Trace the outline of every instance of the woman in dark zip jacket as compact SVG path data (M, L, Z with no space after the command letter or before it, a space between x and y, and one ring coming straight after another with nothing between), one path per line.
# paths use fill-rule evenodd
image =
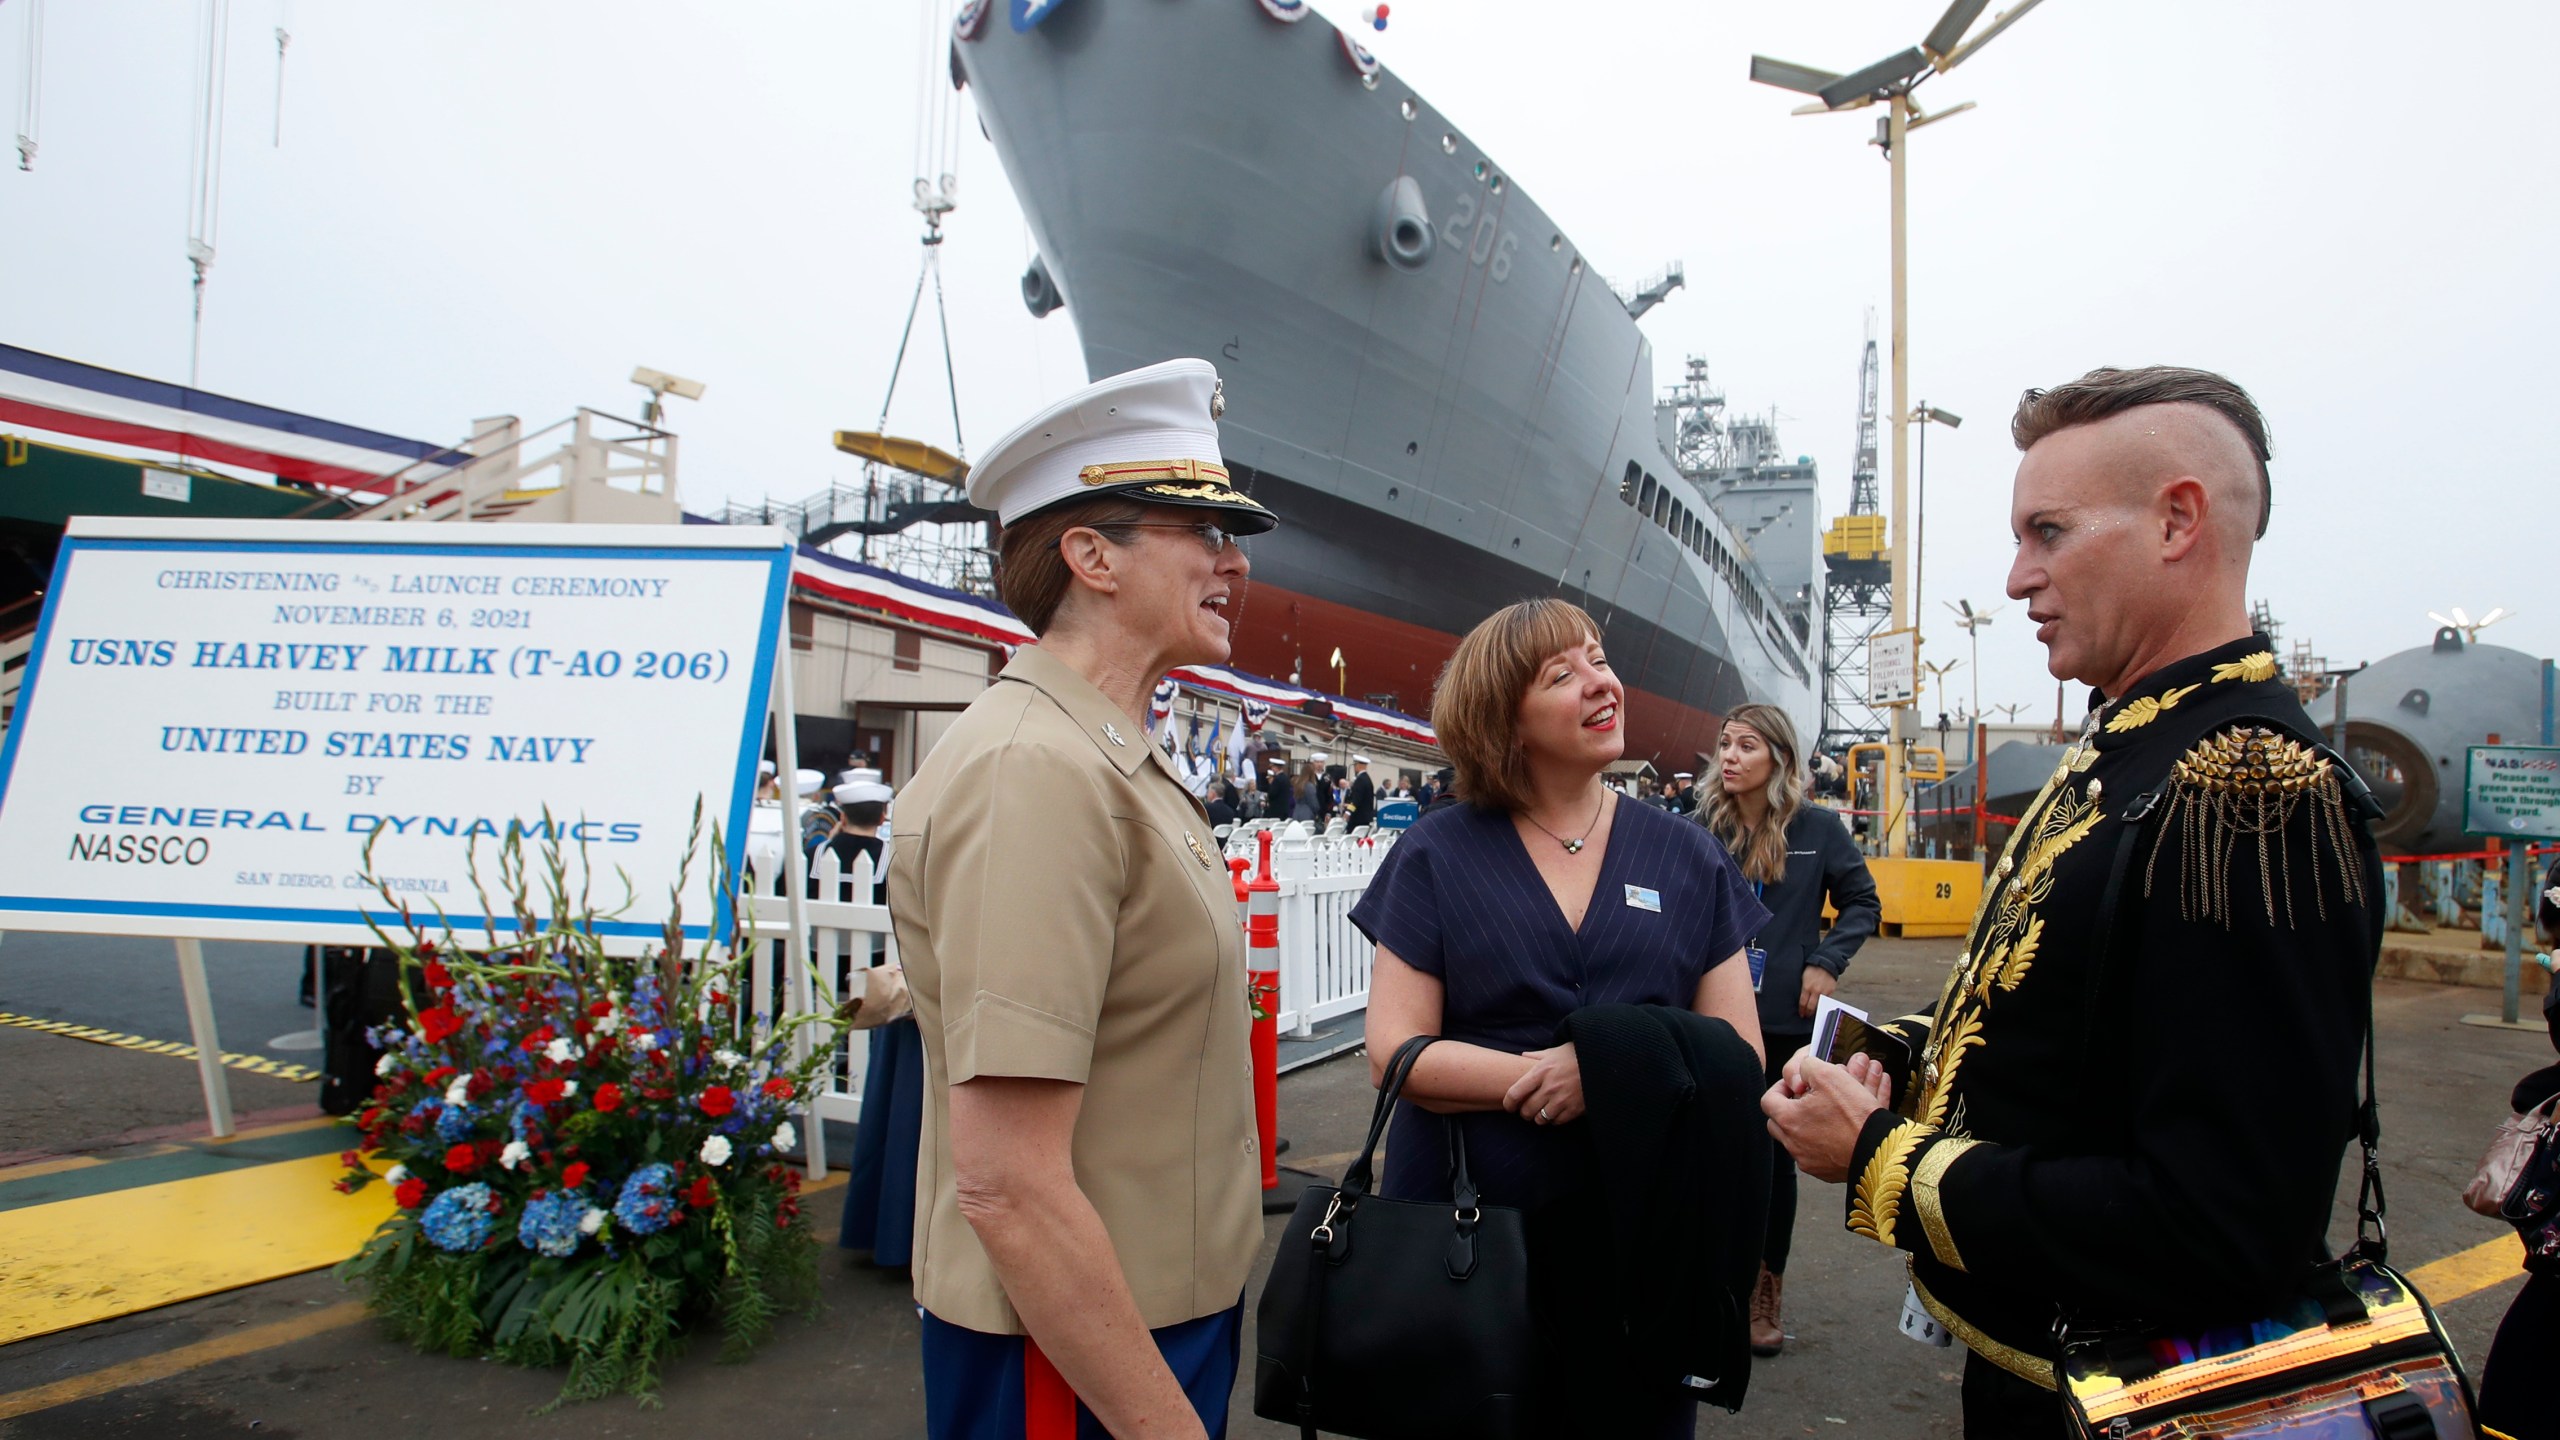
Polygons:
M1697 818L1723 843L1772 916L1753 941L1759 1021L1766 1045L1767 1083L1775 1085L1787 1060L1806 1044L1818 999L1833 992L1850 959L1879 926L1880 908L1873 880L1845 825L1832 810L1805 804L1805 769L1793 725L1782 710L1751 703L1729 712L1719 737L1717 783L1706 787ZM1750 1309L1751 1348L1757 1356L1774 1356L1783 1349L1782 1289L1796 1209L1797 1171L1783 1147L1773 1147L1772 1182L1762 1269ZM1821 926L1826 897L1838 916L1826 935Z

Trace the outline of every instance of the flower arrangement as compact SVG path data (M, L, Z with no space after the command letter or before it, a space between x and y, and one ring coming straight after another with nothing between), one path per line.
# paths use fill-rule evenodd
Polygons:
M456 946L449 927L421 921L386 890L404 935L376 929L400 958L407 1022L377 1031L379 1083L355 1121L399 1208L339 1272L398 1333L424 1350L568 1369L557 1404L625 1391L652 1402L660 1368L688 1320L716 1316L729 1360L751 1353L783 1308L816 1309L816 1242L798 1201L799 1173L783 1158L800 1143L790 1113L831 1054L832 1019L763 1015L734 956L709 943L688 958L680 924L682 877L662 945L641 958L609 956L593 928L602 915L571 891L565 858L554 841L540 853L538 914L520 835L509 838L499 858L518 925L511 940ZM377 1178L353 1149L337 1188L352 1192ZM685 858L689 872L700 838L699 818ZM814 1028L813 1041L793 1059L801 1031Z

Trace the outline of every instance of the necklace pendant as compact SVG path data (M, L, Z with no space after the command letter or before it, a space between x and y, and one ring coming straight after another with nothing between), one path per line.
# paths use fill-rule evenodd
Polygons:
M1579 854L1584 847L1585 839L1578 838L1562 842L1567 854Z

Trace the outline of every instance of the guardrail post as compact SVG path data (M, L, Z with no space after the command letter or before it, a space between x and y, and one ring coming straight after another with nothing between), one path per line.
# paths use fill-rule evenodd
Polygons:
M1281 995L1293 1009L1295 1022L1290 1032L1293 1038L1313 1038L1312 1008L1320 996L1315 961L1317 941L1312 902L1304 887L1314 871L1313 840L1305 822L1292 822L1281 830L1273 854L1273 869L1281 909L1287 911L1287 922L1281 926Z
M1246 884L1248 911L1246 922L1248 985L1252 998L1251 1054L1255 1109L1264 1192L1278 1188L1276 1119L1277 1017L1281 988L1279 930L1279 885L1271 864L1271 834L1266 830L1258 836L1259 866L1254 878Z

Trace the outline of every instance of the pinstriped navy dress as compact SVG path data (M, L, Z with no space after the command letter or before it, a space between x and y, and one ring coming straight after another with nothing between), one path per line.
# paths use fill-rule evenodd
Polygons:
M1514 1053L1550 1047L1565 1016L1587 1005L1614 1003L1691 1006L1706 970L1734 956L1768 916L1727 854L1702 825L1621 796L1593 894L1579 932L1568 926L1508 813L1455 804L1424 816L1392 849L1349 917L1370 939L1444 984L1443 1036ZM1448 1199L1447 1123L1464 1125L1471 1172L1486 1203L1535 1209L1557 1198L1576 1178L1581 1153L1566 1127L1542 1127L1501 1111L1442 1117L1399 1101L1379 1193L1395 1199Z

